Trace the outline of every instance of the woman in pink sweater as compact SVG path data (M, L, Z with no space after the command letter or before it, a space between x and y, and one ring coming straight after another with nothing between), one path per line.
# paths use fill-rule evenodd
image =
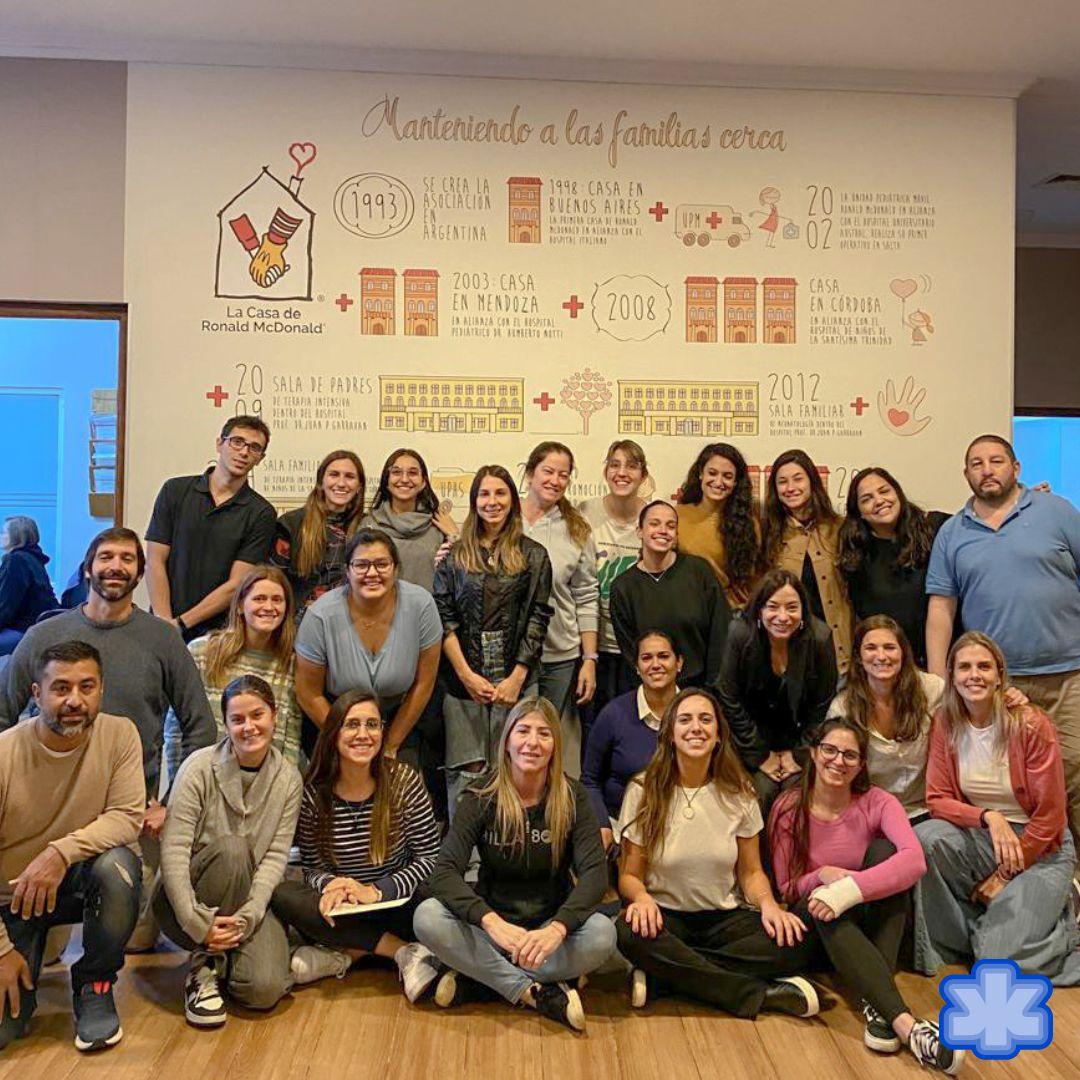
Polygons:
M964 1051L952 1051L941 1043L935 1022L915 1018L900 995L893 976L910 903L910 889L926 871L924 856L899 799L868 782L866 730L843 718L826 719L812 738L810 758L799 786L783 794L775 803L770 818L770 838L778 891L791 904L806 900L815 930L830 964L863 1001L865 1046L879 1052L895 1052L905 1043L919 1062L953 1075L960 1067ZM896 850L869 866L868 848L883 839Z

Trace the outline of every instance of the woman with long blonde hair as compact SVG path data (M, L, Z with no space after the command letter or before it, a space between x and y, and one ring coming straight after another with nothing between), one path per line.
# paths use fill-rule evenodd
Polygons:
M435 1004L446 1008L475 996L479 983L512 1003L527 1006L576 1030L584 1030L585 1018L578 992L566 984L602 965L615 949L615 932L610 920L597 911L607 884L606 864L597 821L583 785L565 775L559 715L544 698L528 697L511 709L503 726L494 773L462 795L428 887L432 897L418 907L413 921L417 938L447 966L435 986ZM481 861L475 886L466 882L464 875L475 847Z
M816 987L797 973L807 969L814 953L803 916L780 909L760 860L759 837L764 825L752 783L740 761L718 701L710 692L690 687L677 694L663 717L655 756L627 788L618 827L621 843L619 890L627 905L616 923L620 950L632 964L631 1006L641 1008L651 990L666 989L709 1003L739 1017L752 1018L764 1009L809 1018L819 1011Z
M1080 937L1074 913L1075 846L1067 825L1064 773L1057 732L1049 716L1029 703L1011 708L1006 699L1007 669L1001 648L987 635L969 630L954 643L948 655L945 695L931 731L927 776L927 800L932 817L915 828L926 853L928 870L916 893L915 966L930 975L944 964L966 963L984 958L1012 958L1024 972L1045 975L1057 986L1080 985Z
M244 577L232 598L225 626L190 642L188 647L199 673L217 726L219 739L225 736L225 724L221 709L221 692L235 679L244 675L254 675L266 681L272 689L277 706L273 743L289 764L296 765L299 759L301 730L303 718L294 689L294 645L296 630L293 593L285 573L274 565L257 565ZM181 749L175 725L169 724L166 752L171 777L179 766Z
M495 761L494 747L508 711L537 679L541 652L550 616L551 565L544 547L523 535L519 497L510 474L500 465L485 465L478 470L470 487L468 512L459 540L436 570L433 593L443 627L443 715L449 812L466 785Z
M361 460L352 450L333 450L323 458L317 469L314 487L302 507L286 512L279 519L271 558L276 565L286 570L296 595L298 618L302 618L308 606L326 592L343 583L346 573L344 551L348 540L359 527L364 513L365 473Z

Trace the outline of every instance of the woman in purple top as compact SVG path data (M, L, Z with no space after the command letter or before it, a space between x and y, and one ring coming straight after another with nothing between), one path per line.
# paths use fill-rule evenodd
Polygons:
M893 975L910 904L910 889L927 870L923 852L897 797L870 785L867 769L867 731L844 718L826 719L812 738L810 757L799 786L781 795L774 804L768 828L778 891L790 904L806 899L815 930L827 956L843 980L862 997L865 1020L864 1043L871 1050L894 1053L904 1042L919 1062L953 1075L958 1070L965 1054L942 1045L935 1022L915 1018L899 994ZM881 839L888 840L896 851L878 862L867 858L871 843Z
M658 733L663 715L678 691L676 680L682 668L683 659L669 634L659 630L647 630L638 637L636 645L636 669L642 683L638 688L616 697L603 707L590 730L583 758L582 781L590 797L599 822L605 849L611 846L614 837L609 820L618 818L626 785L631 778L646 767L655 752Z

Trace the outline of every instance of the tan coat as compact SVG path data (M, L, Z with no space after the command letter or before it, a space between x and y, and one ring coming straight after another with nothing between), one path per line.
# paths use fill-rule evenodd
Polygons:
M826 523L808 530L790 517L786 521L780 553L776 565L801 578L804 557L809 553L822 603L826 621L831 631L840 675L845 675L852 655L853 614L843 577L837 565L840 522Z

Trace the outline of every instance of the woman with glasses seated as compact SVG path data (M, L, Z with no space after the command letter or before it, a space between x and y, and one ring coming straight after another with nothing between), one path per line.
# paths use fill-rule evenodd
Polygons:
M841 980L860 998L865 1019L864 1045L879 1053L896 1052L904 1043L919 1063L952 1074L958 1070L965 1052L950 1050L941 1043L935 1022L915 1018L900 994L893 976L906 920L911 907L911 889L926 871L926 861L902 803L893 795L869 784L867 731L848 719L827 719L812 737L810 753L798 787L781 794L774 804L768 828L776 882L784 901L807 907L816 936ZM893 855L866 867L869 845L884 838L895 848Z
M319 729L324 725L333 700L351 689L373 694L388 725L384 753L393 759L409 737L433 690L441 650L442 626L432 594L419 586L398 579L400 558L393 540L381 530L362 528L353 535L346 549L347 584L325 594L310 607L297 633L295 688L301 707Z

